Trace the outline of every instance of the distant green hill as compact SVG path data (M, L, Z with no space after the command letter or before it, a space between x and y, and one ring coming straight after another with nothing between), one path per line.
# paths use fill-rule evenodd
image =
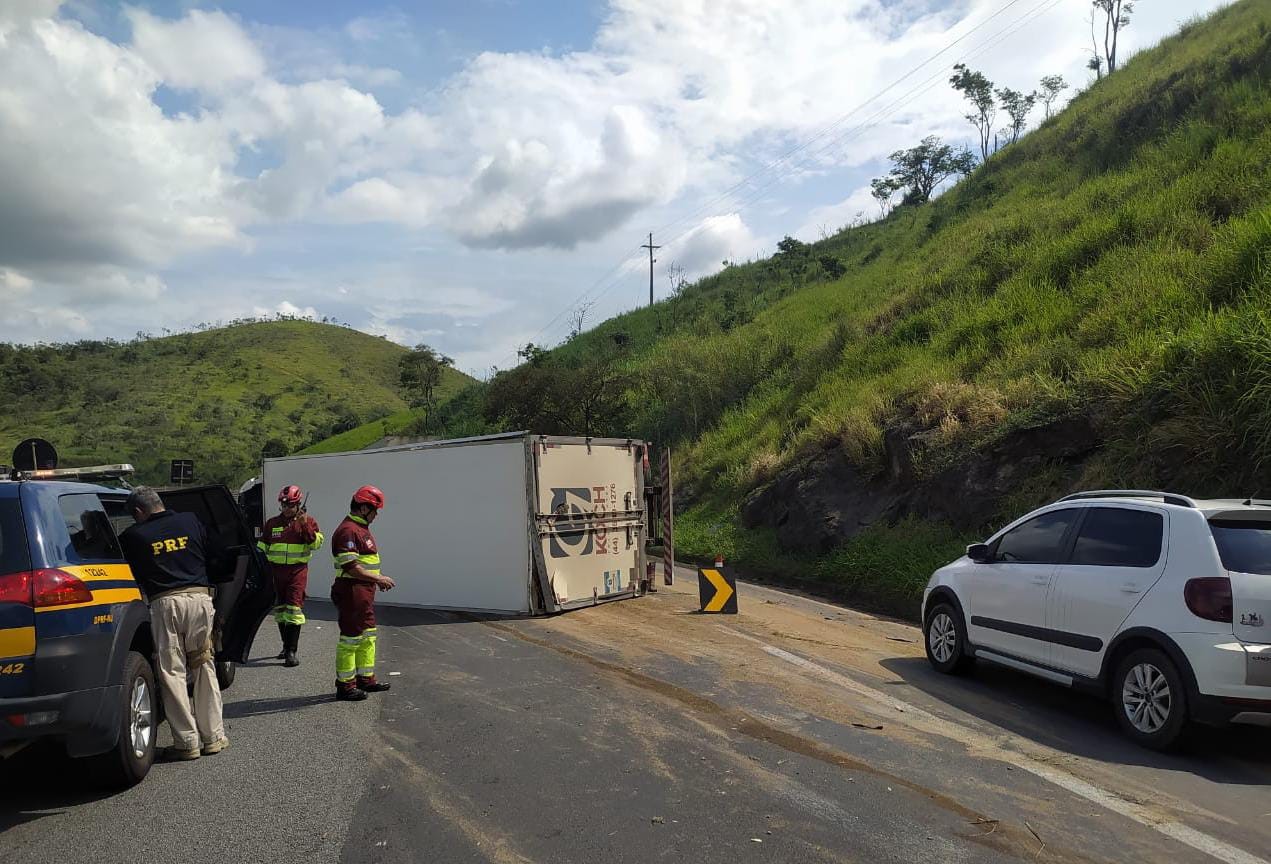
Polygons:
M680 497L693 505L678 522L681 549L703 555L719 552L747 567L810 575L889 600L908 611L928 574L989 524L1069 488L1102 485L1163 485L1194 493L1246 494L1271 488L1271 2L1243 0L1183 29L1077 95L1067 107L929 204L899 207L887 218L810 244L790 243L770 259L728 267L663 303L612 319L533 362L494 378L485 414L551 433L562 411L533 413L559 372L610 355L622 370L610 378L595 434L637 435L676 446Z
M142 482L166 483L170 458L195 459L196 480L238 483L257 472L263 452L280 455L408 408L397 389L397 361L406 349L384 339L339 326L298 320L243 323L223 328L125 343L88 341L65 345L28 347L0 345L0 397L5 401L0 423L0 461L6 461L13 445L32 434L49 439L60 451L63 466L126 461L135 464ZM448 369L442 396L460 389L472 379Z

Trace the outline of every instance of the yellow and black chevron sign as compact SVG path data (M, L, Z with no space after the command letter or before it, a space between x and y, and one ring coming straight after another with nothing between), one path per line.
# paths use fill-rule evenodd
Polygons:
M698 575L701 612L710 613L737 614L738 608L735 576L723 568L699 568Z

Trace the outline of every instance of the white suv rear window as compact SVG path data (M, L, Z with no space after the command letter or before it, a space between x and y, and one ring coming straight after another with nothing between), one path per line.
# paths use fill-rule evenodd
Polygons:
M1242 573L1271 575L1271 521L1256 521L1215 519L1209 523L1219 551L1224 568L1230 571Z

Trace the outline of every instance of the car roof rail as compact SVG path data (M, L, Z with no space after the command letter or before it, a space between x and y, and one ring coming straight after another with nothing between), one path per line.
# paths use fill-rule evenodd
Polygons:
M1062 502L1102 498L1158 498L1167 504L1195 509L1199 509L1197 504L1193 499L1179 494L1148 490L1137 490L1116 489L1112 490L1094 490L1075 493L1065 496L1058 501Z

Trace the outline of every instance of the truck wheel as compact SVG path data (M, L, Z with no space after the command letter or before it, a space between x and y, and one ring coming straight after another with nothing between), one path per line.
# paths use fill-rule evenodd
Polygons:
M117 742L112 750L91 759L92 776L104 786L112 788L126 788L139 783L147 774L154 761L158 720L158 700L153 671L146 659L137 651L130 651L125 659Z
M960 674L968 670L974 663L974 658L968 656L965 629L961 614L950 603L939 603L930 610L924 623L924 641L928 660L935 669L945 674Z
M1162 751L1175 750L1183 741L1187 729L1188 711L1182 677L1169 657L1157 648L1145 648L1131 652L1118 665L1112 691L1117 718L1124 732L1137 743L1146 748Z
M236 664L231 661L216 661L215 666L219 689L223 691L228 689L233 684L236 673Z

